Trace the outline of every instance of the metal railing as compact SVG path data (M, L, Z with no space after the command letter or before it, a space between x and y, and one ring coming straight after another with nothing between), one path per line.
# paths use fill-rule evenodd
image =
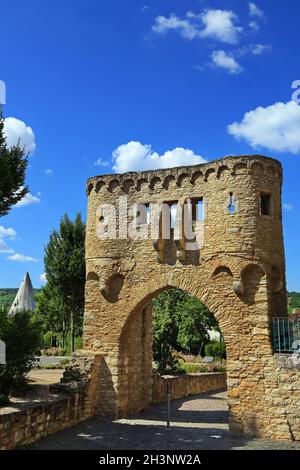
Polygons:
M296 351L300 352L300 319L293 319L277 317L272 319L272 336L274 352L285 353L292 353Z

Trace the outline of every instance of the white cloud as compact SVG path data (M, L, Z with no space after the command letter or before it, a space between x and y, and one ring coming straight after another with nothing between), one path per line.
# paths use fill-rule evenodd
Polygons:
M272 48L272 46L268 44L256 44L251 47L251 51L253 55L260 55L271 50Z
M32 152L36 149L35 136L33 130L22 121L17 119L13 117L9 117L4 119L4 135L5 135L8 147L13 147L11 146L17 145L18 141L20 141L20 145L25 148L26 152Z
M17 234L15 230L12 228L6 228L2 226L0 226L0 238L8 238L13 239L15 238Z
M295 154L300 153L300 107L295 102L291 101L286 103L279 102L267 107L259 107L245 114L241 122L235 122L228 126L228 132L236 138L246 140L252 148L258 148L262 147L277 152L288 152Z
M39 280L44 284L47 282L46 273L44 273L40 275Z
M0 238L0 253L2 253L9 254L14 253L14 250L10 248L2 238Z
M101 158L98 159L98 160L94 162L95 167L96 166L100 166L105 167L109 166L109 162Z
M16 253L12 255L7 257L7 259L11 261L22 262L32 262L37 263L38 261L38 260L30 256L26 256L22 254Z
M233 74L237 74L242 73L243 69L233 56L229 54L222 50L217 50L219 51L214 51L211 56L212 62L213 65L217 67L222 68L226 70L230 73Z
M46 169L45 168L44 173L49 176L53 176L54 172L52 169Z
M242 32L242 27L236 26L237 15L231 11L223 10L215 10L209 9L199 15L195 14L189 11L183 19L173 13L169 17L161 16L156 17L152 30L156 33L160 34L164 34L172 30L177 32L182 37L186 39L204 38L208 38L220 40L220 41L233 44L238 42L240 33Z
M17 235L16 231L12 228L6 228L2 226L0 226L0 253L3 253L10 254L14 253L14 250L8 246L4 239L7 238L11 240L15 239L16 235Z
M153 31L159 34L164 34L172 30L178 32L183 38L188 39L193 39L200 36L199 26L194 25L187 19L180 19L177 15L171 14L169 18L164 16L160 16L156 17L155 22L152 28Z
M249 23L249 27L254 31L258 31L260 28L260 27L259 23L255 20L254 20Z
M166 151L164 154L160 155L152 150L151 145L145 145L137 141L132 141L120 146L114 150L113 155L114 164L113 168L115 172L120 173L131 171L139 171L163 168L166 168L206 163L206 160L201 156L197 155L191 150L178 147L172 150Z
M16 207L22 207L27 206L32 204L36 204L40 202L41 200L41 193L38 192L36 196L35 196L30 193L26 194L26 196L21 199L15 206Z
M251 2L248 3L249 11L249 15L253 18L264 18L264 13L255 3Z
M242 28L235 25L237 17L232 11L222 10L208 10L200 16L206 28L201 33L203 37L209 37L217 39L221 41L233 44L238 42L240 33L242 32Z
M288 203L284 203L283 205L284 209L288 211L292 211L294 207L293 206L293 205Z

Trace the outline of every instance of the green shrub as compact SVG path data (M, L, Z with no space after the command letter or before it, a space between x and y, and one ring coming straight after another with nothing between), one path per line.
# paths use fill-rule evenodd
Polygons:
M216 358L226 358L226 354L224 342L221 343L217 341L212 341L205 345L205 354L206 356L210 356Z
M41 343L41 327L39 323L31 312L21 311L16 313L12 316L8 315L7 310L2 309L0 312L0 339L6 343L6 365L0 365L0 395L8 397L12 388L26 383L26 374L31 370L34 365L35 360L35 356L39 351Z

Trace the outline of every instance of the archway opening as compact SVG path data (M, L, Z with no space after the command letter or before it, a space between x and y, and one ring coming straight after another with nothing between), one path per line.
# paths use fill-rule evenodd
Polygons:
M193 374L194 384L197 376L205 375L206 385L205 391L218 389L214 374L226 374L226 346L218 323L212 312L196 297L181 289L168 286L145 298L142 304L131 313L124 327L121 337L119 355L120 372L119 391L119 415L128 414L148 409L153 402L157 401L157 387L163 388L161 378L165 378L166 374L184 378L189 381L189 374ZM164 389L158 393L160 401L164 400ZM197 385L192 393L186 395L197 394ZM209 386L210 377L213 384ZM174 396L180 393L174 391ZM190 389L187 384L186 390ZM199 393L202 391L200 386Z

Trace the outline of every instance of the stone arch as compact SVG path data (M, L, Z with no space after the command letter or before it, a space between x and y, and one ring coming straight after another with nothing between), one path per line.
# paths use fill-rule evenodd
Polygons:
M240 276L241 284L241 288L238 293L240 298L245 304L250 305L254 305L257 300L258 302L260 292L259 288L262 286L266 288L267 279L265 270L262 265L254 263L250 263L245 266L242 271Z
M152 191L153 190L161 184L161 179L158 177L153 177L150 182L149 187Z
M169 189L172 184L175 184L175 176L171 175L169 175L164 179L163 186L165 189Z
M211 175L212 175L217 171L213 168L209 168L205 173L205 175L204 180L207 181L209 180L207 179L209 179Z
M106 183L104 181L100 180L101 181L97 181L95 188L96 193L97 193L102 190L102 188L106 186Z
M141 178L137 180L136 187L136 189L139 193L142 189L144 185L145 187L148 183L148 179L146 178Z
M108 187L109 192L113 192L118 188L120 187L120 183L118 179L114 179L109 182Z
M122 382L119 389L121 400L118 404L118 410L117 415L121 416L146 409L151 405L152 396L151 392L152 374L152 313L151 300L159 294L173 288L184 290L200 300L213 312L218 322L223 335L229 360L232 349L232 332L225 316L221 315L222 303L216 301L214 294L203 286L199 288L196 283L188 287L184 279L174 278L171 280L166 280L152 279L145 287L144 293L136 291L132 293L135 305L131 304L128 307L128 313L122 329L120 333L118 354L119 360L119 372L122 377ZM224 291L224 284L220 278L215 283L218 292Z
M192 185L196 185L196 184L200 178L203 178L203 173L200 171L196 171L192 173L191 182Z
M179 175L177 180L177 184L180 188L185 182L190 182L190 178L188 174L187 173L183 173Z
M91 193L94 187L95 186L91 183L90 182L87 186L87 195L89 196Z
M229 172L229 167L226 165L222 165L218 168L217 173L217 178L221 178L225 173L226 175L226 172Z
M106 301L110 303L114 303L118 301L119 295L122 289L124 282L124 277L123 275L119 273L115 273L108 277L108 278L103 286L101 286L101 292Z
M252 174L256 175L261 176L265 174L265 170L264 166L261 163L257 162L253 162L250 167L251 169Z
M129 193L129 192L135 185L134 180L132 179L125 179L122 184L122 188L125 193Z
M232 174L235 175L243 175L247 173L247 164L241 162L236 164L233 167Z

